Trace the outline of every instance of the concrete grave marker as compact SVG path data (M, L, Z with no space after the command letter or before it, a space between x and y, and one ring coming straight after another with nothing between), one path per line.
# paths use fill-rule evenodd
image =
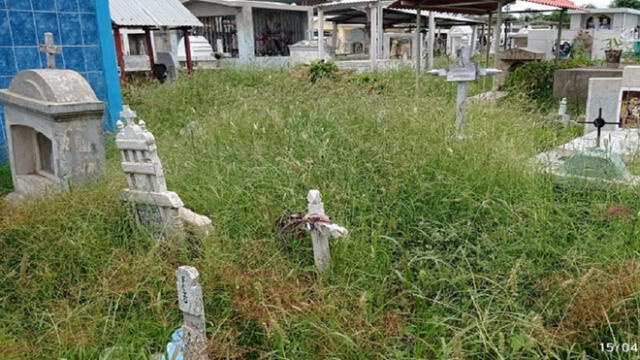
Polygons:
M587 108L586 113L587 119L595 119L598 115L601 108L602 110L602 116L614 123L619 121L623 122L621 126L612 124L606 126L601 130L606 131L614 130L620 127L631 127L638 128L640 124L640 66L629 66L624 67L621 78L595 78L589 79L589 91L587 101ZM596 130L596 127L590 124L586 124L585 129L585 134Z
M202 289L199 282L199 272L194 267L188 266L182 266L177 269L176 274L179 308L183 313L184 319L182 328L183 332L184 349L184 353L187 360L208 360L206 350L207 345L206 330L206 325L203 300L202 295Z
M133 203L135 207L136 217L139 223L150 231L155 238L162 239L168 234L181 235L183 228L199 234L208 235L212 229L211 220L204 216L196 214L184 207L181 198L174 192L168 191L161 162L157 152L155 138L146 128L145 122L141 120L136 125L136 113L125 105L120 115L126 121L126 125L120 121L117 122L118 128L118 133L116 137L116 145L121 152L122 160L122 169L127 175L129 187L122 192L125 200Z
M101 175L105 157L102 129L104 103L98 100L89 83L78 72L51 68L27 70L18 73L12 80L8 89L0 89L0 101L4 104L6 135L13 182L15 192L7 198L15 201L53 191L64 191L72 185L82 185L90 183ZM50 67L55 67L55 55L60 49L53 44L53 36L47 33L47 50Z
M470 56L471 58L470 49L467 45L461 48L461 57L459 63L450 66L449 70L441 69L428 71L430 75L446 76L448 82L456 82L458 85L456 101L456 136L460 139L464 138L464 125L466 114L466 105L468 90L468 82L477 80L478 76L493 75L501 72L496 69L486 69L478 67L476 63L471 63Z
M305 215L307 223L307 230L311 231L314 260L316 267L322 272L326 271L330 266L331 260L329 241L329 236L338 237L344 237L349 233L346 229L331 222L325 213L324 206L320 192L317 190L310 190L307 197L308 203L308 214Z

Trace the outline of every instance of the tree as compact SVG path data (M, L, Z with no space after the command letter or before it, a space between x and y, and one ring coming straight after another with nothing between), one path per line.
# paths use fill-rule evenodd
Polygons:
M610 7L615 8L627 8L640 9L640 0L613 0L610 5Z
M590 9L596 9L597 7L593 4L586 4L582 6L583 8Z

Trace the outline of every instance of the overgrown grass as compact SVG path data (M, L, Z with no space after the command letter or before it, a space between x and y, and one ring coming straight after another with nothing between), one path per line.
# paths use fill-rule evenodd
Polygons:
M156 136L170 189L177 191L189 207L213 218L217 233L203 240L197 255L170 241L157 245L137 229L126 206L118 200L118 190L126 185L113 150L105 180L93 188L75 191L19 208L1 207L0 359L97 359L104 348L118 347L117 359L144 359L162 349L172 331L180 324L173 273L177 266L188 263L200 269L205 298L211 358L274 359L546 359L623 358L627 355L600 353L599 342L638 342L638 230L635 210L604 217L606 210L617 204L639 210L640 204L635 190L563 185L530 170L526 160L540 151L569 140L576 133L544 122L541 114L529 110L516 98L503 103L469 105L467 141L453 140L455 85L426 76L416 97L410 70L373 75L377 86L359 81L319 79L314 85L278 71L226 70L198 73L172 84L128 88L125 96ZM306 208L306 192L313 187L322 191L327 213L351 231L350 238L332 242L333 269L323 277L315 273L309 239L278 239L273 224L279 216Z

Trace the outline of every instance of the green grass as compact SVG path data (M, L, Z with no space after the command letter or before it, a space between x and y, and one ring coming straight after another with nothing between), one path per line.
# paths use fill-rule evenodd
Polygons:
M11 170L9 166L7 165L0 165L0 194L5 194L10 192L14 189L13 188L11 177Z
M516 96L500 103L469 105L467 141L453 140L455 86L434 77L424 77L419 95L415 96L411 71L374 74L375 82L321 79L313 84L280 71L222 70L198 73L172 84L136 86L125 90L128 101L155 134L170 189L178 192L187 206L214 219L216 230L194 253L171 241L157 245L137 228L126 206L117 199L126 182L118 167L119 155L110 148L107 173L101 184L22 207L0 207L0 359L96 359L107 347L118 346L117 359L144 359L161 350L182 317L177 307L173 272L178 265L189 264L200 269L211 343L210 358L275 359L619 359L627 355L600 353L599 342L638 342L640 268L636 261L639 237L635 213L640 207L637 192L632 189L570 186L530 170L526 160L539 152L574 138L579 131L551 125ZM284 214L305 209L308 189L321 189L328 215L351 231L348 239L332 240L333 269L322 277L314 271L310 239L278 239L273 222ZM636 210L629 216L602 217L602 213L617 203Z

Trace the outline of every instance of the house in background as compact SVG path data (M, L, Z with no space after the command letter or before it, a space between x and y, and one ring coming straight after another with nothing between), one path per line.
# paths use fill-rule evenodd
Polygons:
M313 18L313 8L280 2L239 0L181 0L184 6L196 16L204 26L195 30L196 35L205 37L215 51L242 62L248 61L274 63L287 63L289 55L289 46L303 40L310 40Z
M108 0L52 0L44 1L15 0L11 1L0 1L0 88L7 88L15 74L23 70L29 69L46 68L46 54L39 52L39 45L44 43L44 32L53 32L55 45L62 45L62 53L57 55L56 63L58 68L75 70L81 74L89 83L99 99L107 103L103 121L106 129L114 129L122 106L121 94L112 35ZM5 128L2 105L0 105L0 163L7 163Z
M177 0L109 0L112 25L118 63L121 73L121 79L126 80L126 73L141 72L153 70L155 64L171 58L171 54L175 54L177 48L173 46L176 36L181 36L188 40L191 29L203 25L198 19ZM192 70L191 58L186 58L186 64L190 71ZM190 47L189 41L185 41L182 45L186 48ZM173 67L178 64L162 63L167 67ZM164 60L157 61L160 57Z
M638 29L640 25L640 10L625 8L605 8L603 9L589 9L589 12L569 10L570 20L570 27L562 31L562 42L570 44L580 31L586 31L592 36L593 40L591 59L604 59L605 40L615 38L627 43L632 50L634 44L638 39ZM527 29L527 48L545 53L546 60L554 58L553 48L557 37L557 29Z

